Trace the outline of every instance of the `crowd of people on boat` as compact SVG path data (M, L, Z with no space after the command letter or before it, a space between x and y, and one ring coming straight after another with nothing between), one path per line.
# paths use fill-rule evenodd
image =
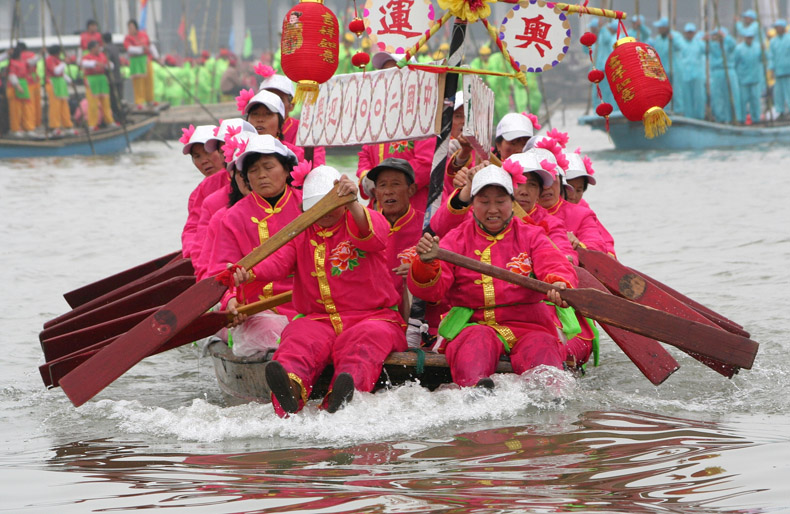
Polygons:
M238 95L240 116L217 125L184 128L183 151L204 177L188 200L188 217L182 235L183 256L191 259L198 279L225 273L234 284L218 306L234 315L233 327L220 334L239 356L275 350L265 372L275 411L283 417L301 411L325 366L334 366L333 384L320 406L333 413L351 400L355 391L373 391L388 355L412 347L445 353L455 384L487 393L495 390L492 375L500 359L507 355L516 374L541 366L579 370L592 358L597 362L597 332L595 325L574 312L562 299L562 290L578 286L575 268L579 246L615 255L613 239L583 198L586 189L598 183L590 159L570 146L568 135L556 129L541 134L537 117L527 112L507 112L498 121L490 155L479 155L462 135L464 106L460 93L455 95L453 121L440 207L423 230L436 138L362 145L354 179L326 164L324 148L302 148L294 144L299 121L290 116L295 88L289 79L270 70L253 95ZM248 270L234 264L328 194L355 195L356 201L331 211L268 258ZM438 247L554 284L547 296L436 259ZM249 315L242 307L292 290L292 300L270 311ZM392 68L401 56L380 52L372 60L376 69ZM417 301L423 309L408 307Z
M690 118L748 125L762 121L790 120L790 36L786 34L787 24L786 19L777 19L768 27L759 24L757 12L750 9L743 12L735 24L734 34L722 26L704 30L692 22L682 23L682 30L677 30L666 16L652 22L652 28L640 14L631 19L632 30L628 35L654 46L673 85L673 95L670 110ZM610 52L600 50L612 48L618 33L618 23L614 21L601 25L596 18L590 22L590 31L597 35L597 49L594 53L594 65L603 71ZM592 94L593 105L603 101L617 106L607 82L600 83L602 100L598 98L595 89Z

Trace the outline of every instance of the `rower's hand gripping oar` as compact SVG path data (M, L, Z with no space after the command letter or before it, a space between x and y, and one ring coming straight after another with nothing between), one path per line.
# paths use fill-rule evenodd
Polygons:
M63 378L60 382L61 387L75 406L80 406L90 399L141 360L164 344L190 323L216 304L227 290L233 276L228 270L219 275L202 280L174 299ZM339 207L356 201L356 195L338 196L338 184L314 206L291 222L238 262L236 266L250 269L330 212Z
M751 368L759 346L756 342L744 337L637 304L621 298L590 289L564 289L561 293L562 299L583 316L651 338L658 340L684 350L691 351L739 367L747 369ZM555 287L550 284L534 279L439 248L437 257L443 261L539 292L546 294Z

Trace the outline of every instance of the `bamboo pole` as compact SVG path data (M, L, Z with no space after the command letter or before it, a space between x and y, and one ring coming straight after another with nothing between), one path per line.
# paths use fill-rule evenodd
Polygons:
M766 118L771 125L773 125L773 102L772 95L768 94L769 78L768 66L765 49L763 43L763 32L760 9L760 1L758 0L755 3L757 18L756 22L758 26L758 43L760 47L761 62L765 79L766 93L766 107L765 112L767 113ZM760 120L752 120L756 122Z
M714 22L719 32L720 40L719 38L719 43L722 55L722 60L728 92L731 110L732 121L733 125L738 123L736 115L736 108L734 102L733 91L729 76L729 71L723 35L721 33L721 27L719 22L718 9L718 4L719 0L713 0L714 16Z
M672 86L674 89L676 87L674 74L673 55L675 24L675 20L676 0L672 0L669 6L669 33L667 37L669 46L669 79ZM673 94L671 99L670 108L674 113L674 101L675 95Z
M709 121L713 121L711 102L711 80L710 57L710 29L709 17L707 14L707 4L706 0L701 0L702 14L702 22L701 26L704 27L705 35L706 73L706 98L705 119Z
M49 101L46 87L46 52L45 29L45 12L43 0L40 0L41 50L41 58L44 65L44 71L38 85L43 100L42 115L41 119L44 126L45 135L45 139L49 140Z

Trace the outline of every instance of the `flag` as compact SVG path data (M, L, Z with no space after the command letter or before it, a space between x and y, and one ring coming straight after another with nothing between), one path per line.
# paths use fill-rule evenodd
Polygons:
M244 42L242 56L244 59L248 59L252 57L253 53L253 41L251 36L251 32L249 28L247 28Z
M198 55L198 45L195 26L194 27L194 23L190 28L188 39L193 56L194 55Z
M148 0L140 0L139 28L142 30L146 30L147 12L147 8Z
M186 38L186 19L185 15L182 15L177 31L177 33L179 37L182 41L187 39Z

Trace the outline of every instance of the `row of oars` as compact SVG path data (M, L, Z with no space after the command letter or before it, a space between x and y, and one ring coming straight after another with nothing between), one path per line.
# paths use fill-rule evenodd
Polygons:
M195 283L190 261L175 252L64 294L72 310L47 322L39 337L46 361L39 369L47 387L60 386L77 407L88 400L145 357L171 349L214 334L229 322L227 312L208 312L221 298L230 283L228 273ZM657 341L675 346L724 376L731 377L741 368L751 369L758 347L741 326L647 276L623 265L608 255L579 248L579 289L563 291L563 298L582 315L597 321L651 383L659 385L679 368L679 364ZM326 213L355 199L351 196L340 197L333 192L240 261L238 265L249 269L300 233ZM439 258L450 263L545 293L551 285L440 249ZM250 315L290 301L291 293L284 294L245 306L244 311Z

